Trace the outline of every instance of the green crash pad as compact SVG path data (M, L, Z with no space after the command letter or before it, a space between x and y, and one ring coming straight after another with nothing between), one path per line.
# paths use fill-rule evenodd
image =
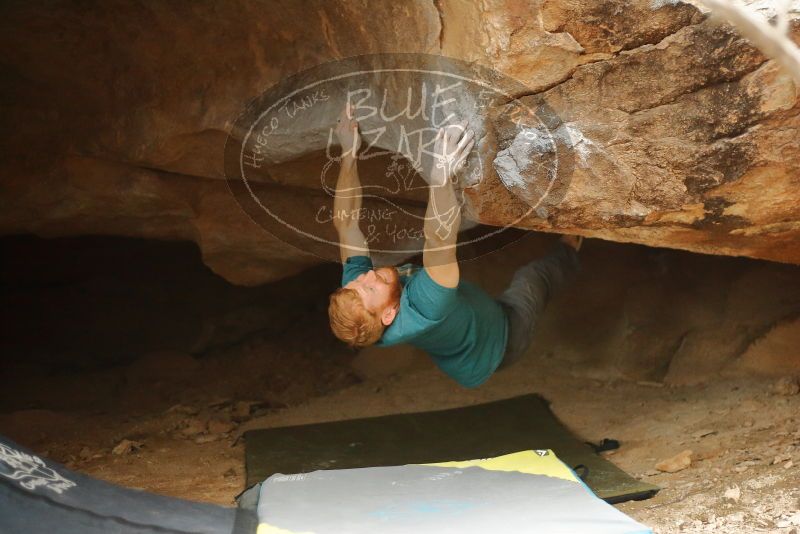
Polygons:
M590 446L578 439L561 424L553 414L546 400L537 395L525 395L504 400L454 409L384 416L296 426L253 430L245 432L247 486L261 482L276 473L306 473L318 470L389 466L469 460L494 457L530 449L550 449L570 467L586 466L584 480L597 496L610 503L652 497L661 488L635 479L594 452Z

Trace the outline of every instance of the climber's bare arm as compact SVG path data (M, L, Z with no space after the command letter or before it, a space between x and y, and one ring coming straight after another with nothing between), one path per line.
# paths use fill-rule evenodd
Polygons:
M436 158L431 174L431 182L429 188L429 196L424 227L425 243L423 253L423 264L430 277L437 283L445 287L457 287L460 275L456 251L457 240L461 219L460 207L452 179L474 144L472 130L466 130L466 122L439 130L434 147Z
M430 277L439 284L445 287L454 287L458 285L460 273L457 259L456 248L457 234L460 223L460 211L453 186L448 179L446 184L441 186L431 185L429 189L429 196L424 227L425 242L423 252L423 264Z
M352 118L351 111L348 103L337 121L336 133L342 148L342 155L340 163L340 168L333 205L333 221L339 237L341 260L343 264L350 256L369 255L366 239L359 226L359 219L362 203L361 186L357 166L357 153L361 142L357 121Z
M350 256L369 255L369 251L365 236L359 226L359 217L362 201L360 181L358 175L356 159L350 155L345 155L342 159L333 206L334 224L338 234L340 246L341 260L343 264Z

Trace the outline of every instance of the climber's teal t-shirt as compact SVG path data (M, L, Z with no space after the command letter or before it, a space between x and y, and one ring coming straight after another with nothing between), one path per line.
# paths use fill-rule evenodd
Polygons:
M385 331L376 346L389 346L406 342L427 352L441 370L466 387L476 387L488 379L502 361L507 341L508 329L505 313L498 302L477 286L461 279L456 288L447 288L433 281L424 268L410 263L397 267L403 287L400 308L393 322ZM372 260L367 256L352 256L347 259L343 266L342 287L361 274L373 269Z

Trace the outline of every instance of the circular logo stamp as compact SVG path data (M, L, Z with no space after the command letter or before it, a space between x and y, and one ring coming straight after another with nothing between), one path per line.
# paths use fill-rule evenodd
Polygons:
M283 80L249 103L232 126L225 146L225 175L232 193L245 212L266 231L287 244L330 261L340 261L340 245L334 222L346 218L358 220L368 248L376 263L396 264L424 251L426 222L442 237L458 231L459 260L470 259L502 247L525 234L513 227L527 217L547 218L548 209L559 202L569 185L573 152L561 121L539 96L525 96L527 88L519 82L490 69L443 56L420 54L377 54L351 57L315 66ZM451 178L456 201L445 210L428 210L432 171L441 160L435 149L438 130L459 124L474 132L475 145ZM362 142L354 155L358 187L344 187L337 181L344 170L342 148L336 133L337 121L348 104ZM477 223L476 201L493 194L500 183L518 199L522 208L503 213L507 224L494 227ZM345 213L333 206L337 194L353 207Z

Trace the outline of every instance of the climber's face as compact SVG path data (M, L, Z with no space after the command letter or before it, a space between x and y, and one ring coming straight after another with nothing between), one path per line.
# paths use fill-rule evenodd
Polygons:
M391 324L399 307L400 297L402 289L399 275L394 267L382 267L362 274L343 287L355 290L358 294L367 310L379 316L384 325Z

